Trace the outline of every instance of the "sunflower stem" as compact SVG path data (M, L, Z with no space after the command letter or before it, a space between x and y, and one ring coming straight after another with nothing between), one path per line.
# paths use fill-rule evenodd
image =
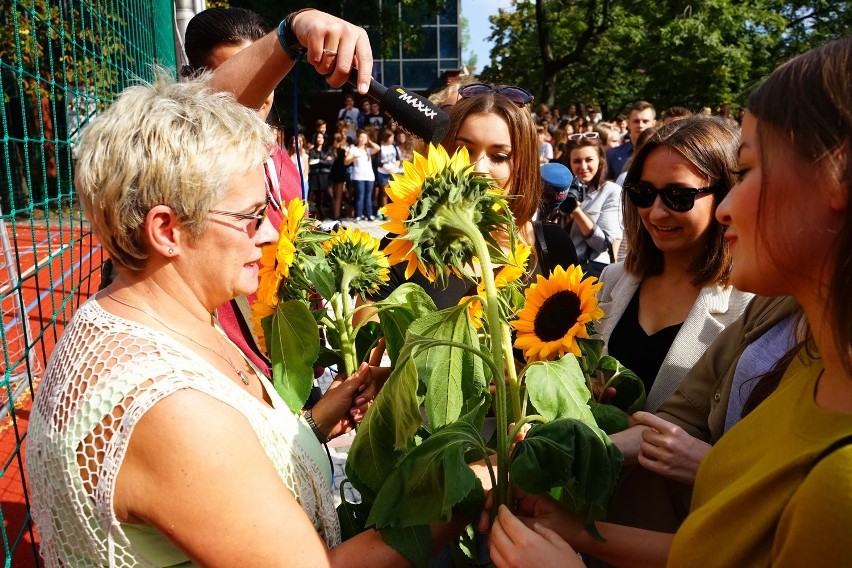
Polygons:
M520 391L520 386L514 362L514 357L511 340L511 335L508 324L502 321L503 331L503 339L504 359L506 362L506 368L508 379L510 401L512 405L512 417L513 421L517 422L522 419L525 413L521 406Z
M335 325L340 338L341 350L344 366L344 377L350 377L358 368L358 362L354 342L354 334L352 322L352 313L351 298L349 289L352 279L355 275L347 264L343 266L340 291L332 297L332 308L335 314Z
M452 215L453 226L463 233L473 246L476 257L479 261L482 281L486 294L485 311L490 339L490 351L494 363L493 367L497 373L493 378L495 386L494 408L497 430L497 469L498 481L495 491L496 502L493 511L497 510L501 504L510 505L509 464L510 442L508 431L509 422L508 418L505 356L504 349L504 322L500 314L498 293L494 277L494 271L486 241L476 225L464 214Z

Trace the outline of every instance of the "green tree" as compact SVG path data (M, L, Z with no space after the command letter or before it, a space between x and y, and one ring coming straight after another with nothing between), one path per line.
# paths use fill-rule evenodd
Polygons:
M7 134L8 175L0 176L0 193L4 212L25 208L28 200L39 204L46 196L55 196L63 179L69 179L71 157L69 142L75 138L77 130L99 110L109 104L117 93L133 77L150 75L147 59L139 61L137 51L127 50L123 36L128 27L127 9L99 9L86 5L35 0L30 2L6 2L0 9L0 69L2 73L3 121ZM44 140L42 144L27 144L38 139Z
M469 51L470 41L471 38L468 19L463 16L459 16L459 26L461 41L461 48L462 58L461 65L465 67L475 68L478 62L478 55Z
M608 117L624 112L634 100L649 99L659 108L680 105L695 109L705 106L715 108L723 102L742 102L749 88L783 61L829 39L852 33L852 1L830 2L823 0L704 0L692 1L680 0L651 3L626 0L520 0L491 18L493 47L490 64L482 74L491 81L521 84L534 91L542 102L596 102Z

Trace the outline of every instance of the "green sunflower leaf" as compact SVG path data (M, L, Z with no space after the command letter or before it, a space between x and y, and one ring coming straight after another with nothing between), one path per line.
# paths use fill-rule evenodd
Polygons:
M418 568L426 568L429 564L429 560L432 550L432 540L431 529L427 524L418 526L385 528L380 531L384 541Z
M526 371L526 385L530 400L539 413L549 421L565 418L573 418L593 427L596 423L587 402L591 396L585 377L576 357L572 354L568 354L555 361L535 362Z
M609 435L625 430L629 427L628 415L620 409L612 405L599 403L591 399L589 403L592 413L599 428Z
M418 379L415 364L407 352L400 360L400 364L394 369L358 429L358 433L350 449L346 465L346 473L355 488L370 501L379 492L388 476L401 456L404 449L410 447L410 442L421 426L420 401L417 396Z
M319 354L315 364L316 367L332 367L343 368L344 364L344 361L339 351L336 351L321 344Z
M413 283L405 283L397 288L384 300L377 302L377 306L381 308L379 315L382 331L386 340L386 350L393 366L395 365L404 344L407 330L411 323L421 316L430 313L434 313L437 309L434 302L421 286Z
M360 326L357 330L355 340L356 356L359 362L367 360L371 351L382 334L381 326L378 322L370 321Z
M272 363L273 386L292 412L300 412L310 392L314 377L314 364L319 353L319 331L315 320L305 302L296 299L279 303L277 310L273 316L267 337L267 345Z
M581 361L581 367L586 374L591 376L598 367L604 345L604 341L599 339L594 339L578 338L577 342L582 354Z
M388 527L409 527L450 520L454 507L467 499L472 491L484 497L484 492L480 481L468 466L465 459L465 450L470 447L479 451L480 457L485 457L486 451L479 432L467 422L456 422L437 431L403 458L389 475L376 497L368 519L368 525L380 529Z
M427 387L425 405L430 426L434 430L456 421L460 417L465 401L470 398L480 398L486 384L482 359L469 351L448 345L441 345L418 351L415 356L419 378ZM479 338L470 320L465 306L456 306L423 316L409 326L409 334L419 339L440 340L464 344L476 350L480 349Z
M593 427L575 419L561 419L545 424L537 424L531 428L524 439L517 443L512 456L510 469L512 482L527 492L537 494L547 493L551 488L563 487L563 503L573 512L585 520L587 529L595 535L594 522L604 518L609 500L618 479L623 458L618 448L605 437L601 438Z
M317 257L309 256L304 256L303 260L305 264L305 276L320 295L329 300L335 293L338 287L335 281L334 275L332 270L324 256Z
M345 479L341 484L341 503L336 510L341 529L341 536L344 541L349 539L364 531L366 527L366 521L369 514L370 504L364 501L357 503L351 503L346 500L343 492L343 488L346 483Z
M628 414L644 409L646 398L646 394L643 381L634 372L624 366L614 358L610 356L605 356L600 359L597 369L603 376L605 387L612 387L616 388L616 393L608 403L622 410Z

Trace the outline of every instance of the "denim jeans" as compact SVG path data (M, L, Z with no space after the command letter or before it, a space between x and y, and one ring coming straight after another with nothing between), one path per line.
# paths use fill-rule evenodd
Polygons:
M372 206L372 190L375 182L371 180L353 180L356 190L356 217L360 217L364 216L368 217L373 215Z

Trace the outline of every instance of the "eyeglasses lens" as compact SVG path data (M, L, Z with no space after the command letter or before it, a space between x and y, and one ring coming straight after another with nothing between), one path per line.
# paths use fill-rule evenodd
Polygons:
M525 90L518 87L509 86L498 88L497 92L509 98L513 102L519 105L525 105L533 100L533 95Z
M268 196L266 202L263 208L259 211L258 215L259 215L255 225L255 231L259 230L259 229L268 216L268 212L270 203Z
M658 190L648 183L640 181L641 182L625 183L624 188L628 193L628 195L635 206L643 208L651 207L659 194L665 206L675 212L687 212L693 208L696 196L699 193L708 192L708 188L700 190L685 188L666 188L662 190Z
M473 96L495 92L507 98L514 103L521 106L528 104L534 99L533 95L527 91L519 87L509 86L496 86L488 84L478 83L462 86L458 91L461 98L468 98Z

